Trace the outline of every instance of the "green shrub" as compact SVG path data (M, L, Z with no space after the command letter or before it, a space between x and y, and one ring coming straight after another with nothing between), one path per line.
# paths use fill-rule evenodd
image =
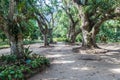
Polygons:
M30 58L30 54L34 51L31 51L29 50L30 46L26 47L28 48L24 48L24 54L23 55L24 59L29 59Z
M20 80L24 80L24 76L23 72L31 72L30 68L27 66L23 65L17 66L18 65L14 65L10 66L4 66L4 69L2 66L1 69L3 69L0 74L0 79L5 80L11 80L15 79Z
M17 57L16 55L2 55L0 58L0 60L4 62L11 63L16 61Z
M22 59L16 59L18 58L14 55L2 55L0 58L0 62L2 65L0 67L0 80L25 80L25 77L26 73L31 74L33 74L32 70L34 69L36 70L42 68L42 66L47 66L50 64L49 60L45 57L41 56L37 54L30 54L33 52L29 50L29 46L27 49L26 47L24 51L25 53L24 57L27 57Z

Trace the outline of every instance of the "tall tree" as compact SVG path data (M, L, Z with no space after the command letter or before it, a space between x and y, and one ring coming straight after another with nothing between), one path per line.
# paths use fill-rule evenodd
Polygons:
M52 0L48 1L50 5L49 6L46 2L46 0L38 0L40 1L35 0L34 2L31 1L30 3L31 5L34 9L33 14L34 12L34 17L36 20L38 24L40 30L43 36L44 40L44 45L45 47L49 46L49 42L52 42L52 32L54 25L54 11L55 13L54 6L53 5L56 0ZM50 41L48 41L48 34L50 37Z
M69 1L63 0L63 5L65 6L62 6L62 8L66 13L67 17L68 16L70 23L69 21L70 24L68 28L68 41L71 43L75 43L75 40L77 36L81 31L81 29L79 28L77 28L77 26L79 23L79 19L77 18L78 12L76 9L77 8L73 5L72 1Z
M1 8L0 21L0 28L6 35L9 40L10 45L11 53L17 55L18 57L22 57L22 56L24 52L23 49L24 51L23 44L23 27L21 23L27 20L24 15L25 14L26 14L27 9L26 11L25 7L26 9L25 4L27 2L23 1L22 2L18 0L19 1L13 0L3 0L0 2L0 4L1 2L0 7L4 9L2 10Z
M96 45L96 40L95 40L97 33L98 35L99 29L99 28L101 25L102 24L106 21L112 19L118 19L119 15L120 17L120 12L115 12L116 8L118 11L120 2L119 0L73 0L76 4L79 11L79 15L81 20L81 27L83 40L82 41L82 47L89 48L98 48L97 43Z

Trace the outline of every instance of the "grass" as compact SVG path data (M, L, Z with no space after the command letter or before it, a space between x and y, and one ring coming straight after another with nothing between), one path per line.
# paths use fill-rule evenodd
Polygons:
M3 41L5 42L1 41L0 42L0 49L7 48L9 48L10 47L8 41ZM42 43L42 41L40 40L36 40L32 41L28 40L24 40L23 43L25 45L37 43Z
M9 45L7 41L3 42L1 40L0 45L0 49L7 48L9 47Z
M40 40L28 41L30 40L27 40L23 41L24 46L25 45L37 43L42 43L42 41Z
M66 41L66 38L53 38L53 41L58 42L62 42Z

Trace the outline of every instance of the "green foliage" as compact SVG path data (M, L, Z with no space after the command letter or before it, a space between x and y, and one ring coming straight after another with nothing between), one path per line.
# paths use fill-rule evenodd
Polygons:
M53 41L58 42L63 42L67 40L67 38L62 37L64 38L58 37L60 38L53 38Z
M26 22L21 23L26 26L25 27L23 34L24 34L24 38L34 40L34 39L38 39L39 35L40 37L40 32L38 28L38 26L35 20L33 19L29 20L28 22L24 23Z
M4 48L8 48L9 46L8 42L6 41L3 42L2 40L0 43L0 49Z
M24 48L24 52L23 56L25 59L30 58L30 54L34 51L31 51L29 50L30 46L26 47L28 48Z
M2 64L0 67L0 80L2 79L3 80L25 80L27 74L31 75L33 74L32 70L35 69L33 70L38 69L42 69L49 65L50 65L50 64L49 60L45 57L41 56L37 54L32 54L32 51L29 50L30 46L28 46L28 47L24 49L24 54L22 59L18 59L16 55L10 54L12 55L2 55L0 58L0 64Z
M1 70L0 75L0 79L5 80L14 80L12 79L19 80L24 80L24 76L25 78L24 73L25 72L31 73L29 72L31 72L30 67L23 65L18 66L16 65L12 65L10 66L4 66L0 67L0 72ZM4 67L4 68L3 69L3 67Z
M3 62L12 63L16 62L17 58L17 56L15 55L2 55L0 58L1 61Z
M34 73L31 71L34 69L39 69L44 68L42 67L43 65L45 69L45 66L48 66L50 63L48 59L39 55L35 54L33 54L30 56L30 52L31 53L28 49L30 48L27 48L26 50L26 54L27 52L29 55L27 55L27 57L29 56L29 58L25 59L20 59L22 60L17 59L14 55L5 55L0 57L0 63L2 63L2 65L0 67L0 80L2 79L3 80L14 80L12 79L17 80L25 80L26 75L25 77L25 75ZM17 63L18 61L19 63L19 64Z
M0 40L1 38L4 43L5 39L7 39L6 35L1 31L0 32Z
M82 37L80 33L76 38L76 42L82 42Z
M97 36L97 41L100 42L119 42L120 40L120 35L119 37L120 33L120 21L116 20L110 20L106 22L101 26L100 30L101 28L101 30Z
M37 43L42 43L42 41L40 40L32 40L26 39L28 40L24 40L23 43L25 45Z
M34 60L29 63L33 66L31 67L35 68L38 67L44 64L49 66L50 65L50 61L46 58L36 54L32 54L32 56Z

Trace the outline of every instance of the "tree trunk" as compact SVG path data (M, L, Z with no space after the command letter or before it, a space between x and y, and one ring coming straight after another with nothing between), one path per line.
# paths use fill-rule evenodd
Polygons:
M71 36L70 41L70 43L75 43L76 36Z
M71 43L75 43L76 36L80 33L78 31L77 33L76 26L79 21L80 20L76 20L75 23L73 20L73 23L71 19L71 23L68 35L68 41Z
M22 58L24 52L23 43L22 32L19 32L17 25L16 27L16 22L14 22L18 19L13 18L15 13L15 11L16 1L14 0L10 0L9 5L9 7L8 16L6 16L8 20L6 21L1 15L0 17L2 20L4 24L2 24L2 27L0 24L0 28L3 32L4 31L5 34L9 40L10 45L11 53L12 54L16 55L18 58Z
M47 35L47 34L42 35L44 36L44 45L45 47L49 46Z
M50 43L54 43L53 40L53 36L51 34L50 39Z
M75 33L70 33L69 38L68 39L70 43L75 43L77 35L81 32L73 32Z
M50 41L49 43L53 43L53 34L52 36L53 29L49 29L49 33Z
M81 31L81 29L80 29L78 30L77 30L74 32L72 33L71 31L70 39L69 37L70 43L75 43L76 38Z
M83 30L82 28L82 38L83 36L82 43L82 47L85 48L99 48L96 43L96 36L95 32L88 32L87 30Z
M96 43L96 36L99 31L99 29L97 28L95 29L94 27L92 30L88 31L88 30L84 28L80 29L82 30L82 38L83 36L82 41L82 47L87 48L99 48ZM88 27L89 27L89 26L88 25Z
M71 26L69 32L69 34L68 39L70 43L75 43L75 38L76 40L75 33L75 27Z
M78 5L79 13L79 15L81 19L81 23L82 37L83 37L82 40L82 47L85 48L98 48L98 46L97 46L95 38L96 38L96 34L99 32L95 32L99 29L96 27L95 29L93 25L92 27L90 23L92 22L89 21L89 17L87 13L84 12L83 7L83 6Z
M8 35L10 44L11 54L17 55L17 57L21 58L22 57L24 53L23 42L22 34L19 34L15 35L9 35L9 37Z

